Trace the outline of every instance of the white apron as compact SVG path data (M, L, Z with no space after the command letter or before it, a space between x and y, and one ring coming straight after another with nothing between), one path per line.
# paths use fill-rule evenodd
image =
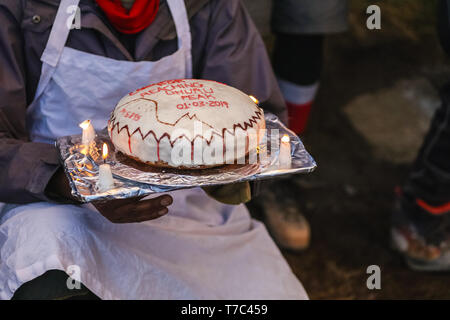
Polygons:
M92 205L60 205L43 202L24 205L0 205L0 298L8 300L19 286L52 269L67 271L78 267L81 282L102 299L297 299L308 298L304 290L261 223L251 219L245 207L224 205L210 198L200 189L170 192L174 200L167 216L142 223L114 224L105 219ZM91 119L96 130L104 128L112 108L123 95L148 84L176 78L188 78L192 77L191 56L191 38L184 0L167 0L174 20L178 36L178 51L156 62L137 62L119 61L78 51L64 46L68 36L66 7L78 4L79 0L62 0L43 57L42 73L35 99L28 109L29 132L33 141L52 143L57 137L80 132L78 124L86 119Z

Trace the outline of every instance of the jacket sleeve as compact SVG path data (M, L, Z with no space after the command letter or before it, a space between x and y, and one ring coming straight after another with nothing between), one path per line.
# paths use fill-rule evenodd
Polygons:
M261 37L243 4L238 0L213 0L211 4L210 26L208 32L204 54L200 62L200 74L194 75L199 78L210 79L225 83L235 87L250 95L255 96L261 103L262 108L275 114L284 122L287 120L286 107L280 91L263 41Z
M26 107L31 100L26 93L26 68L24 60L24 47L20 25L22 10L21 5L22 1L6 1L5 4L0 3L0 20L2 24L0 31L0 202L15 203L26 203L49 200L44 193L49 180L59 167L58 155L55 147L47 144L29 142L25 124L26 114Z

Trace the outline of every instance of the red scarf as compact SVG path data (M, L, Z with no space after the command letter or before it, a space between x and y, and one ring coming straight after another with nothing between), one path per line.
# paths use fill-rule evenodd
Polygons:
M123 7L120 0L96 0L97 3L105 13L109 20L116 29L122 33L129 34L135 34L145 29L152 23L156 16L159 6L159 0L136 0L129 12Z

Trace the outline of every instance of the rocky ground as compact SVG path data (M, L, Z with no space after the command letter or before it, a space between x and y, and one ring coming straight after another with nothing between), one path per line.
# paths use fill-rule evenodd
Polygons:
M393 188L404 180L428 126L432 113L439 105L438 88L450 78L450 64L440 48L434 29L434 1L384 1L380 4L382 12L382 30L368 31L365 24L367 1L353 0L350 4L350 29L349 33L328 37L326 45L326 59L321 85L308 130L303 139L305 144L318 163L317 171L307 176L294 176L279 185L286 197L294 198L299 208L309 219L312 229L312 246L302 253L284 252L285 256L313 299L391 299L450 298L450 273L421 273L410 271L399 255L391 250L389 239L390 213L393 201ZM269 32L268 24L270 0L245 0L267 42L270 51L273 36ZM381 290L368 290L366 286L366 267L373 264L381 267ZM251 206L256 217L261 213Z

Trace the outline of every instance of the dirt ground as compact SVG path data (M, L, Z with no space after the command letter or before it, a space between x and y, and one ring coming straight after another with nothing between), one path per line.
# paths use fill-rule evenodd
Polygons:
M437 87L449 78L448 68L450 64L440 48L434 30L434 18L433 1L418 1L387 2L382 5L382 30L370 31L365 28L364 1L352 1L350 16L351 29L348 33L329 37L326 43L326 61L319 92L307 132L303 138L305 145L318 163L318 169L310 175L293 177L285 180L280 185L287 197L295 198L299 207L309 219L312 229L312 243L309 249L301 253L283 252L289 263L312 299L429 299L450 298L450 273L421 273L410 271L405 265L401 257L390 249L389 229L394 187L404 181L410 164L397 164L374 156L373 147L356 131L343 110L348 103L360 95L394 86L397 81L420 76L426 78ZM366 286L366 268L373 263L381 267L381 290L369 290ZM399 139L398 133L394 130L390 133L393 139ZM250 205L252 213L258 216L257 210ZM268 46L270 51L271 39L269 35ZM409 4L399 8L398 3Z

